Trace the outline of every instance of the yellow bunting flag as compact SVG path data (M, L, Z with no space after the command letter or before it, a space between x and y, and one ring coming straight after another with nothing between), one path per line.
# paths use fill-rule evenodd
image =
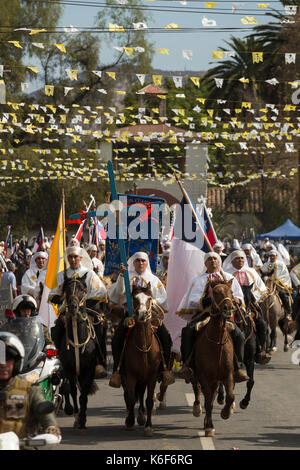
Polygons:
M157 86L162 84L162 75L152 75L153 81L156 86L157 84Z
M52 44L55 46L62 52L65 53L67 52L64 44Z
M116 24L109 23L109 32L123 32L125 31L123 26L120 26Z
M19 41L8 41L8 43L10 43L14 45L15 47L19 48L23 48L20 43Z
M66 69L67 74L71 81L72 80L77 80L77 78L78 70L74 69Z
M54 94L54 86L52 85L45 85L45 94L48 96L53 96Z
M34 72L34 73L38 73L38 71L37 67L33 66L29 66L25 67L27 68Z
M116 72L106 72L107 75L113 79L116 80Z
M191 81L195 84L195 87L196 85L199 89L200 85L200 77L193 77L192 76L190 77Z
M157 53L165 54L169 54L169 49L161 48L160 47L157 51L159 52Z
M252 57L253 63L256 63L263 62L263 52L252 52Z

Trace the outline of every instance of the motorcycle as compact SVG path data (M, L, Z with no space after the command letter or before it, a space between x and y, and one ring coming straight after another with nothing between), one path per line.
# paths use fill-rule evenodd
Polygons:
M49 401L53 402L55 414L59 410L62 400L62 396L59 392L59 388L62 382L62 367L57 355L57 351L55 347L51 345L45 346L45 340L42 325L38 317L23 318L21 317L15 318L8 318L6 322L0 328L1 331L8 331L18 336L24 346L25 352L24 364L19 376L32 383L39 383L41 387L44 398Z
M20 450L26 448L35 448L45 446L49 449L57 445L61 442L61 438L60 438L53 434L45 434L47 433L37 435L33 437L29 437L21 439L19 439L17 435L13 432L8 432L0 434L0 450Z
M11 450L34 449L44 446L50 449L56 447L61 441L61 437L54 434L47 433L39 434L21 439L13 432L0 433L0 450ZM54 411L54 403L47 401L41 403L37 406L36 413L39 414L46 414Z

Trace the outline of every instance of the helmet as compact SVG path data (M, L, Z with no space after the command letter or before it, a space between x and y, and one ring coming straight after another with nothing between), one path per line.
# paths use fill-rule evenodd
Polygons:
M31 308L32 312L31 311L31 316L34 316L38 314L37 310L37 304L35 300L32 296L26 294L24 295L20 295L15 298L13 302L12 309L15 315L19 316L20 307L21 308Z
M8 332L0 331L0 342L2 341L6 347L6 351L10 353L14 357L15 361L14 365L13 374L11 375L15 376L19 374L22 369L24 361L25 354L25 350L23 345L19 338L15 334Z

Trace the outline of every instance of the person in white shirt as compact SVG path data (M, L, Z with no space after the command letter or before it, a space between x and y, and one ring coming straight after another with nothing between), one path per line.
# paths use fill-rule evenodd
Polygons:
M21 281L21 293L31 295L36 299L39 294L41 289L40 284L44 285L45 278L46 276L48 255L45 251L41 251L35 253L31 258L30 262L30 266L28 270L24 274Z
M243 244L242 246L242 250L244 251L246 255L247 261L249 267L254 269L257 271L259 271L263 264L261 259L254 247L250 244Z
M167 293L162 283L157 276L152 273L148 256L145 252L137 252L128 259L128 273L131 290L133 285L145 287L150 283L152 292L154 307L156 303L163 311L167 311ZM117 371L120 366L120 360L127 331L133 319L129 318L124 318L119 324L112 339L112 348L114 363L114 372L110 380L109 385L118 388L121 384L120 379L120 375ZM108 292L108 296L110 301L117 305L123 305L127 314L127 300L123 273L127 270L121 262L120 273L116 282L109 287ZM160 321L156 332L162 346L165 363L168 366L171 354L172 339L165 325ZM169 385L175 381L170 371L164 369L162 380L164 384ZM120 370L122 375L122 368Z
M204 312L211 304L211 299L210 282L217 280L228 281L233 279L232 286L232 292L236 303L242 306L244 305L244 299L242 290L236 279L230 274L221 270L221 258L215 251L205 254L204 263L206 267L206 272L196 277L192 282L191 286L185 295L176 313L189 322L182 330L181 343L181 350L183 365L178 375L188 381L191 379L193 372L189 366L188 361L192 353L196 336L195 321L199 320L199 313L203 312L206 316L209 316L209 312ZM241 382L249 379L245 371L244 358L244 335L235 323L234 328L230 333L233 343L236 357L238 361L235 361L235 370L234 377L236 382ZM197 313L197 320L195 320L195 310ZM201 316L201 321L204 317L205 316Z
M277 288L278 293L282 301L284 308L289 316L292 312L292 301L291 297L292 289L292 284L290 275L285 263L278 259L278 254L276 250L269 250L268 255L269 261L264 264L261 269L262 273L272 278Z
M98 259L97 254L97 250L98 252L96 245L89 245L86 251L87 251L91 259L93 264L93 268L96 274L97 274L101 277L99 278L103 278L104 270L104 266L102 262Z

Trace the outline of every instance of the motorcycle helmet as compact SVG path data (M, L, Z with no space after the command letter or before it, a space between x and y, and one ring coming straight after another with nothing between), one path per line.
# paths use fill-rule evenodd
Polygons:
M14 334L10 332L0 331L0 342L3 342L5 344L6 350L9 353L13 356L15 360L14 362L14 366L12 375L15 376L19 374L22 369L24 363L25 351L24 347L22 343L18 337Z
M31 310L31 316L35 316L38 314L37 309L37 304L35 300L32 296L25 294L23 294L16 297L13 302L12 309L15 315L19 317L20 315L20 308L30 308Z

